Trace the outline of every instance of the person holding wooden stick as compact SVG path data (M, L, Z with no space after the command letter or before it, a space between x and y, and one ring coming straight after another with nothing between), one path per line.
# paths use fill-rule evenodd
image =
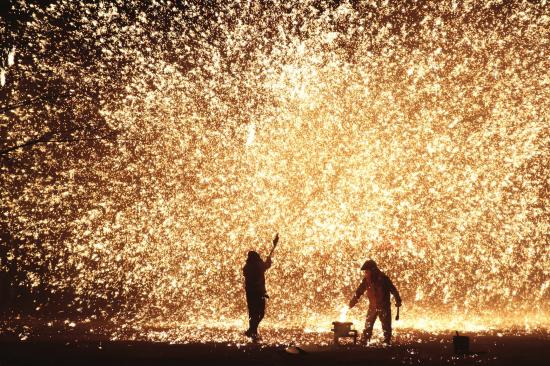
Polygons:
M246 263L243 269L243 273L245 278L245 286L246 296L249 318L249 328L244 334L256 341L259 337L258 332L258 327L265 314L265 304L268 297L265 285L265 273L271 266L272 262L271 258L274 250L277 245L279 238L278 234L275 235L272 249L265 262L262 260L260 255L255 251L249 251Z

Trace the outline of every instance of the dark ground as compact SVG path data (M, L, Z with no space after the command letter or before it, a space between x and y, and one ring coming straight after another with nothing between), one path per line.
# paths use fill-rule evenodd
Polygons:
M356 346L304 346L305 354L288 354L283 346L264 346L251 345L239 347L222 344L195 344L173 345L165 343L116 341L112 342L105 342L7 341L0 342L0 365L175 365L198 364L239 365L416 365L546 365L550 365L550 341L530 336L499 338L481 337L472 345L473 351L479 353L461 357L453 356L450 348L444 349L440 343L420 343L402 346L365 348Z
M325 345L321 346L309 345L300 346L303 352L296 354L287 353L288 345L217 343L200 343L174 344L146 341L113 341L101 331L102 327L95 323L96 330L93 334L79 330L79 325L48 326L49 332L38 332L28 325L13 327L13 323L0 323L0 366L35 365L190 365L207 364L230 365L437 365L550 365L550 335L546 330L529 334L479 335L469 334L471 341L469 356L457 356L453 354L452 334L436 335L412 330L408 332L403 331L395 337L395 345L386 348L379 345L364 347L351 345L343 346ZM26 328L25 334L19 332Z

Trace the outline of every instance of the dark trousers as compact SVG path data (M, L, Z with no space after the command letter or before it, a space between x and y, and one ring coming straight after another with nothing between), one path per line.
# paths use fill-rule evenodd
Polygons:
M372 333L373 327L377 317L380 318L384 335L384 342L389 344L391 340L392 333L391 318L391 310L390 306L379 309L375 308L369 308L366 319L365 326L363 333L365 340L370 340Z
M246 294L249 318L249 331L253 334L257 334L258 330L258 326L261 321L264 317L265 313L265 299L264 295L250 294Z

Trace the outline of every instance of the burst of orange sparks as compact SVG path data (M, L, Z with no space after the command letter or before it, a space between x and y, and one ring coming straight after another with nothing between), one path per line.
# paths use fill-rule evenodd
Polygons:
M42 82L45 74L98 89L99 118L118 138L90 143L43 145L10 153L11 165L2 164L2 198L4 227L22 244L7 254L34 267L52 265L47 273L28 272L22 282L33 288L47 282L52 292L71 288L78 298L72 306L109 302L122 304L119 319L142 325L154 323L243 327L246 315L241 270L248 249L268 252L271 236L278 230L282 239L267 279L271 299L265 325L272 328L295 327L312 331L330 327L360 279L360 264L367 258L375 258L398 286L404 300L402 327L433 329L463 328L481 330L521 325L528 329L548 325L550 290L549 214L550 78L550 12L545 2L503 5L498 1L407 5L373 1L360 5L314 6L314 2L278 2L268 7L237 0L205 9L190 3L178 10L173 2L157 0L145 6L127 6L121 1L87 4L61 0L43 9L19 1L20 10L34 14L24 29L28 47L13 49L2 71L3 92L17 102L28 99L24 84ZM1 135L8 147L47 132L52 127L36 119L73 115L85 118L82 99L70 103L21 108L0 115ZM100 50L90 64L78 63L78 42ZM56 18L79 25L61 40ZM366 304L347 315L359 325Z

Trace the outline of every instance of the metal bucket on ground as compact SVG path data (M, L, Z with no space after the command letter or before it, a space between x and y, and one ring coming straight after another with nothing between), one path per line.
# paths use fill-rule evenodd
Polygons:
M335 344L339 344L339 338L344 338L348 337L354 339L354 345L355 343L356 345L358 332L355 330L351 329L353 323L349 322L335 322L337 321L333 322L332 321L333 327L332 331L334 332L334 342Z

